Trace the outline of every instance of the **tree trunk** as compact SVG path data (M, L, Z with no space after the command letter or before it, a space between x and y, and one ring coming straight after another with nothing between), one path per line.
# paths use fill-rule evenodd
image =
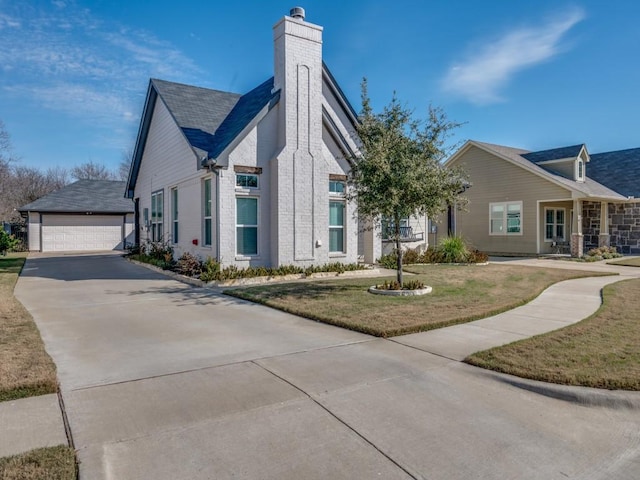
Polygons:
M397 281L402 289L403 285L403 279L402 260L403 254L401 247L400 226L400 222L399 218L394 219L396 251L397 253Z

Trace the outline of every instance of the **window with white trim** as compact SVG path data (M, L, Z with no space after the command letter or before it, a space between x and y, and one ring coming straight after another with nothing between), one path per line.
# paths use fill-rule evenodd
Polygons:
M344 234L345 232L345 201L339 201L331 200L329 205L330 209L329 234L329 253L345 253L345 248Z
M179 240L179 236L178 210L178 192L177 187L171 188L171 208L172 230L172 243L176 244Z
M203 246L212 246L212 202L211 177L203 180Z
M490 203L490 235L522 235L522 201L510 202Z
M163 237L163 209L164 205L163 196L163 190L158 190L160 191L153 192L151 196L151 223L152 241L157 242L162 241Z
M565 241L565 208L545 208L545 241Z
M236 251L237 255L246 256L258 256L258 198L241 196L236 197Z
M240 173L236 173L236 187L252 189L259 189L259 176L256 174Z
M584 180L584 161L581 159L580 158L577 162L577 180Z
M329 190L330 194L335 195L345 195L346 185L345 181L330 180L329 183Z

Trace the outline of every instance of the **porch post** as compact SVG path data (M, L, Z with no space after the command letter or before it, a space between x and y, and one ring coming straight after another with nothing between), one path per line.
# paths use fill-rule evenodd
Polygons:
M574 202L574 212L573 227L571 237L571 257L582 257L584 253L584 246L582 228L582 201L577 198Z
M382 247L381 226L379 221L371 222L373 221L364 222L364 228L362 232L363 236L364 256L364 262L368 264L373 264L382 256Z
M608 211L608 203L605 201L601 202L600 224L599 235L599 239L598 246L610 246L609 224Z

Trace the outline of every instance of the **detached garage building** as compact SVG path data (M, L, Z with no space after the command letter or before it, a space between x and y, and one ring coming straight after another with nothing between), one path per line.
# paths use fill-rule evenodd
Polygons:
M124 198L126 182L101 180L80 180L24 206L19 209L20 213L26 217L28 226L28 242L30 251L82 251L123 250L126 244L133 244L134 205L132 200Z

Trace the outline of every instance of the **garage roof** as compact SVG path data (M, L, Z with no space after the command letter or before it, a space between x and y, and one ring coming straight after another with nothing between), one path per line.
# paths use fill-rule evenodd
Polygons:
M18 211L23 212L72 213L134 213L133 201L124 197L126 182L105 180L79 180L59 190L55 191L19 208Z

